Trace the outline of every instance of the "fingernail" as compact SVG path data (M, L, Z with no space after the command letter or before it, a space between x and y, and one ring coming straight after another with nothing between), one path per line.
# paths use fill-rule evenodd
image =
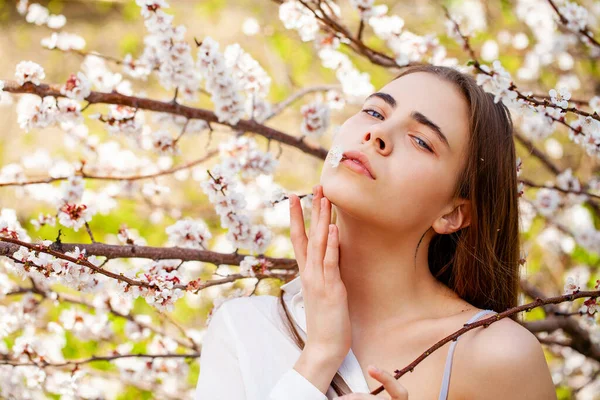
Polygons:
M330 236L333 235L333 227L330 223L329 228L329 234Z
M378 373L381 371L375 366L372 365L370 366L371 368L374 372Z

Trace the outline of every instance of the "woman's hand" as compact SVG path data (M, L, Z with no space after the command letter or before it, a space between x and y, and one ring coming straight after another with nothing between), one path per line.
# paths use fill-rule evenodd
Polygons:
M307 325L307 334L306 347L314 350L331 359L343 360L351 348L351 327L349 315L346 289L340 276L339 265L339 240L337 226L330 223L331 213L331 203L322 195L322 185L316 185L313 189L312 216L309 237L306 236L303 213L299 198L295 195L289 195L290 209L290 222L291 230L290 234L296 259L298 263L302 286Z
M408 392L390 373L378 369L373 366L369 366L368 371L371 376L383 384L384 388L391 397L389 400L408 400ZM376 396L375 395L358 393L354 393L342 396L338 399L347 400L359 400L382 399L388 399L388 397L380 394Z

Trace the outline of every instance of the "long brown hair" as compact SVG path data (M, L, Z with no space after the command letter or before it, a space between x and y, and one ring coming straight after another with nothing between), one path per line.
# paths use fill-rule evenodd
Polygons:
M520 244L519 237L519 218L516 161L516 153L513 137L513 125L509 110L501 101L494 103L494 95L483 90L471 76L449 67L424 64L408 68L393 79L415 72L427 72L453 84L460 90L468 104L470 112L469 123L469 137L466 166L458 173L454 195L471 200L471 222L469 226L451 234L437 234L432 238L428 250L428 263L432 275L452 289L463 299L476 307L501 312L518 305ZM293 324L281 291L279 300L286 317L287 325L300 349L306 345ZM352 392L337 372L331 385L339 396Z

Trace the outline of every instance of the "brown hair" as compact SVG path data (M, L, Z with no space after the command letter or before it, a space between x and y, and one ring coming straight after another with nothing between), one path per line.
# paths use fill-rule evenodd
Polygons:
M455 195L471 200L471 225L451 234L437 234L432 238L428 250L428 263L432 275L456 292L462 299L479 308L501 312L518 305L520 244L519 239L519 219L516 165L516 152L513 139L513 125L509 110L501 101L494 103L494 95L483 90L471 76L449 67L424 64L408 68L393 79L415 72L427 72L455 85L463 95L469 107L469 139L466 164L458 174ZM295 328L283 299L283 291L280 292L279 301L285 313L287 323L298 346L303 349L305 344ZM339 396L352 392L336 372L331 385Z

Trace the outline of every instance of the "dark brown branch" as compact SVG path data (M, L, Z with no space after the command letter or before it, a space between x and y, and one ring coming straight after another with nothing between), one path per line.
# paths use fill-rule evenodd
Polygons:
M92 104L115 104L152 111L181 115L189 119L199 119L227 126L237 131L251 132L296 148L306 153L322 159L326 158L327 150L317 145L312 145L299 138L250 120L241 120L235 125L224 122L219 122L215 113L209 110L186 106L178 103L166 102L146 98L124 95L116 92L106 93L93 91L85 100ZM36 85L30 82L20 85L13 81L4 81L5 85L3 91L13 93L26 93L35 94L41 96L66 97L60 93L60 86L44 84Z

